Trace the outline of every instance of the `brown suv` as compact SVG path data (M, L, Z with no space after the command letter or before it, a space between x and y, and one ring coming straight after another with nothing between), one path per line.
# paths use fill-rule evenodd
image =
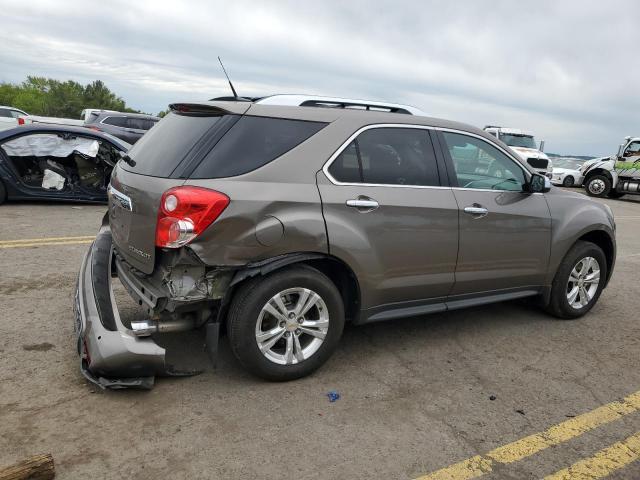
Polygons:
M357 324L439 312L523 297L536 297L557 318L577 318L590 310L609 280L615 261L615 223L610 209L582 195L552 188L546 178L531 171L509 147L479 129L463 124L402 113L333 108L278 106L247 102L207 102L200 104L173 104L171 113L140 140L114 169L109 194L109 213L81 268L76 301L78 348L84 374L93 381L105 387L151 386L155 374L176 372L165 364L165 350L152 339L156 333L201 328L211 355L215 353L220 326L224 324L235 356L249 371L266 379L285 380L305 376L323 364L337 347L345 321ZM146 313L148 320L129 322L120 317L110 283L116 276Z

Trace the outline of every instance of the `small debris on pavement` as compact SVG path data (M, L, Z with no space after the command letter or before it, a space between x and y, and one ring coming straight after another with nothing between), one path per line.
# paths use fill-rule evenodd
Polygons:
M332 403L336 401L340 398L340 394L336 391L331 391L327 393L327 397L328 397L330 402Z
M497 397L495 395L491 395L489 398L489 400L493 401L496 400Z
M524 410L520 409L514 410L517 411L515 412L520 414L522 415L526 415L525 414Z

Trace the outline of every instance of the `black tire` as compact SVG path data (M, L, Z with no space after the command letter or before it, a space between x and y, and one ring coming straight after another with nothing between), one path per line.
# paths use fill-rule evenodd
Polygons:
M3 183L4 182L0 181L0 204L2 204L6 201L7 195L6 188Z
M574 179L573 177L569 175L570 176L566 176L563 181L563 186L566 187L573 187L574 185Z
M565 256L560 265L557 271L552 284L550 301L546 308L547 312L560 319L573 319L578 318L586 314L595 304L598 300L607 277L607 267L606 258L601 248L590 242L578 241L569 251ZM599 265L600 271L600 280L595 293L592 298L584 307L577 309L571 306L567 297L567 292L569 277L571 272L578 262L587 257L592 257L596 259Z
M624 196L625 194L625 192L620 192L614 189L613 189L609 192L608 197L609 198L614 199L618 199Z
M298 265L279 270L269 275L252 279L243 284L235 294L231 303L227 319L228 334L232 351L242 366L256 376L273 381L288 381L309 375L325 363L337 347L343 331L345 321L343 300L334 283L326 276L314 268L304 265ZM302 287L317 293L325 303L329 316L329 327L323 342L315 353L298 363L283 365L268 359L259 349L255 334L257 320L262 309L273 296L287 289Z
M591 196L601 198L606 197L609 193L611 189L612 184L610 179L606 176L597 174L589 178L585 183L585 187L588 195Z

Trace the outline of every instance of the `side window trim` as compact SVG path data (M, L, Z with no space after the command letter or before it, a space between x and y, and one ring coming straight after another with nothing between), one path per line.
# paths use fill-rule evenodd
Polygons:
M435 152L439 170L440 171L441 185L449 187L458 187L457 178L456 173L449 170L449 163L447 155L445 153L443 139L441 139L442 135L439 131L433 129L429 131L433 147Z
M451 188L447 185L441 163L438 160L438 149L434 143L431 133L435 128L431 126L410 124L373 124L361 127L348 138L329 158L323 166L322 171L332 184L343 186L378 186L404 188L431 189L436 189ZM437 175L439 179L439 185L432 186L420 185L384 184L376 184L360 182L356 183L348 182L341 182L334 178L329 171L332 164L349 145L354 142L356 146L361 180L363 180L363 175L360 152L357 141L358 136L362 133L368 130L382 128L401 128L408 129L425 130L436 157L436 163Z
M464 187L460 187L457 182L457 177L451 156L450 155L442 132L448 132L468 136L479 140L497 149L515 163L522 171L527 182L531 179L531 172L525 167L521 161L517 159L502 147L496 143L491 142L482 136L473 133L460 130L438 127L434 127L439 138L440 147L446 160L448 176L451 180L451 188L464 189ZM481 189L475 188L472 190L483 191L497 191L492 189Z

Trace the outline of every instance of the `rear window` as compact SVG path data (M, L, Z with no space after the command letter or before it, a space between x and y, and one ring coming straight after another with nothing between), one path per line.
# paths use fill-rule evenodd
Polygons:
M128 152L129 157L136 162L134 166L121 162L121 168L140 174L162 177L169 177L190 151L210 129L214 129L222 116L189 116L170 113L144 135Z
M323 128L327 123L264 117L258 117L244 116L230 129L206 156L189 177L198 179L230 177L250 172L269 163L303 142Z

